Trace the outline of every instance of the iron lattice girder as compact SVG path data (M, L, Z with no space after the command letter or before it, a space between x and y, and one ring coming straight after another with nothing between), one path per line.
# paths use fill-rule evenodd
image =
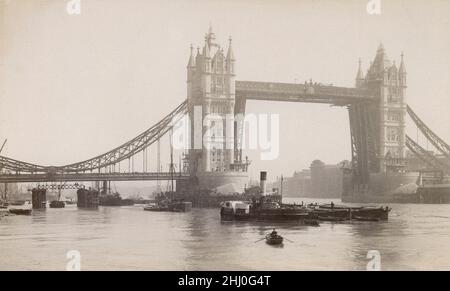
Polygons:
M450 165L446 163L441 161L414 141L407 135L406 134L406 138L405 143L408 148L412 152L419 158L429 165L434 169L438 169L448 173L450 169Z
M54 184L45 184L37 185L36 188L41 189L51 190L55 190L78 189L82 189L87 188L82 184L77 184L79 183L71 184L61 184L63 185L52 183Z
M0 168L7 169L14 172L41 173L78 173L103 168L120 162L127 159L140 152L152 144L165 134L187 113L188 109L187 100L186 100L175 108L172 112L167 115L159 122L133 139L106 153L84 161L63 166L44 166L23 162L6 157L0 156Z
M170 180L182 180L189 179L189 174L185 173L178 173L174 174L169 172L147 172L143 173L61 173L47 174L43 173L29 174L0 174L0 181L3 183L10 183L47 182L58 182L62 181L67 182L78 182L101 181L147 181Z
M450 158L450 146L446 143L433 132L415 113L410 107L411 106L407 106L407 111L412 120L429 141L443 154L448 158Z
M29 163L20 161L2 156L0 156L0 169L6 169L11 170L17 172L26 172L30 173L41 172L45 172L47 168L47 167Z
M298 102L315 103L330 104L338 106L343 106L363 102L371 102L376 100L374 91L367 89L339 87L329 85L315 84L300 84L280 83L264 82L242 81L236 81L236 97L255 100L279 101L290 102Z
M363 104L354 104L348 107L349 112L350 128L351 133L352 153L352 165L354 176L356 180L357 184L367 184L369 180L370 174L369 176L370 162L369 163L370 148L369 150L370 139L368 135L368 124L365 107Z

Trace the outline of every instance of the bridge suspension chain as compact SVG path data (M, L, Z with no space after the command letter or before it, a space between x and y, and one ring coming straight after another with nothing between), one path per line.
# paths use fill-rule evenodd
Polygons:
M447 164L441 161L428 151L423 148L407 135L406 136L405 144L408 148L408 149L430 166L434 169L438 169L443 171L447 173L450 172L450 165Z
M188 104L186 99L172 111L156 124L151 127L131 140L103 154L84 161L63 166L45 166L28 163L1 156L0 157L0 169L7 169L16 172L39 173L74 173L98 170L102 168L106 170L108 166L119 164L120 171L120 162L131 158L152 144L169 131L188 111Z
M43 166L29 163L9 158L2 156L0 156L0 169L5 169L10 170L16 172L27 172L31 173L40 172L45 172L48 167Z
M407 106L407 112L408 114L411 118L418 128L433 145L443 154L448 158L450 158L450 146L446 143L429 128L415 113L411 108L410 106Z

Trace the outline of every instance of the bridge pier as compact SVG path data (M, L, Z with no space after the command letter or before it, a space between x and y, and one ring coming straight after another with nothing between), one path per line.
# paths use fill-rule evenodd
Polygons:
M33 188L32 191L32 208L35 209L45 209L46 207L46 189L41 189Z
M83 189L78 189L77 192L77 206L78 208L97 209L99 204L99 191L90 189L89 190Z
M7 198L7 191L8 183L4 183L4 199L6 202Z
M102 189L100 193L103 195L107 195L110 191L111 187L110 189L110 181L105 180L103 181L102 182Z

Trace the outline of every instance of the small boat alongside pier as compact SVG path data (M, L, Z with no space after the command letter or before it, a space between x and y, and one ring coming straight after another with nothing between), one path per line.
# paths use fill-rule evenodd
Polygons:
M192 208L192 202L188 202L181 199L172 198L173 194L173 193L169 192L165 193L159 193L156 198L157 199L143 207L145 211L162 212L190 212Z

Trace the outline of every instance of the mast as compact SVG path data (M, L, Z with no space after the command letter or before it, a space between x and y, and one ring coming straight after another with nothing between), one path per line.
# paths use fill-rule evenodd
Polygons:
M283 189L283 182L284 178L282 174L281 175L280 191L280 206L282 205Z
M4 199L6 202L7 198L7 188L8 184L6 183L4 183ZM6 138L2 145L0 149L0 154L4 148L5 144L6 146L7 140Z
M157 192L161 192L162 191L161 186L161 182L159 178L161 170L160 150L160 137L158 137L157 142L157 178Z
M173 177L174 166L173 161L173 148L172 139L173 129L171 129L170 134L170 167L171 185L171 191L172 193L174 188Z

